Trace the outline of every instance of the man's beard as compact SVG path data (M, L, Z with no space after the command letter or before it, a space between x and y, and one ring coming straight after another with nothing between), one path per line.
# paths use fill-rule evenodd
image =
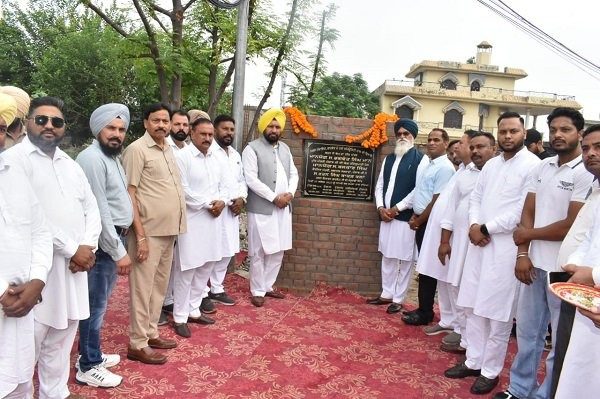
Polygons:
M56 137L53 139L49 140L42 137L43 131L38 135L32 134L28 135L30 141L44 152L49 152L54 151L63 139L64 135L61 137Z
M413 144L405 140L398 140L395 147L394 152L396 156L401 157L407 153L413 146Z
M186 137L189 135L182 130L177 131L179 132L175 132L171 131L170 134L173 139L179 141L184 141L188 138Z
M274 144L278 142L280 136L274 133L265 133L263 134L265 138L270 144Z
M98 141L99 145L101 149L104 154L110 157L112 157L116 156L120 154L123 148L122 142L118 147L113 147L106 145L108 144L103 142L99 140Z

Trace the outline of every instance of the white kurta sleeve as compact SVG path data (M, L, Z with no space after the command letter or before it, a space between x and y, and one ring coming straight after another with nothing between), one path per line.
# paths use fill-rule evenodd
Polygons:
M449 196L446 208L443 214L444 215L440 221L440 227L449 231L453 231L453 224L455 213L458 207L460 200L460 193L459 186L458 182L454 186Z
M481 200L487 175L485 165L478 177L474 188L470 196L469 201L469 225L480 224L479 218L481 206Z
M236 177L235 175L238 190L237 191L237 198L241 198L246 199L248 194L248 190L245 179L244 174L244 169L243 171L241 156L235 151L237 171L236 169Z
M257 157L255 151L250 146L246 146L242 154L242 161L244 172L244 176L246 181L247 187L257 195L271 202L274 200L277 194L268 187L268 186L258 179L258 172ZM296 178L296 186L297 184L297 176ZM296 171L296 177L297 175L297 169Z
M192 189L189 183L188 177L192 164L191 154L186 150L176 152L175 157L180 173L182 187L184 191L186 206L193 210L200 210L206 208L210 208L210 204L214 199L200 193Z
M52 266L53 256L53 245L52 236L47 224L42 207L36 200L32 190L31 197L33 199L32 210L32 225L31 248L31 262L29 280L37 279L45 282ZM0 286L0 295L5 291Z
M288 188L287 192L288 192L294 196L298 186L299 178L298 171L294 163L293 158L291 153L289 153L289 157L290 161L289 163L290 177L288 183Z
M385 206L384 205L383 191L384 181L384 176L383 178L385 165L387 158L384 158L380 171L376 184L375 189L375 196L376 206L377 208Z

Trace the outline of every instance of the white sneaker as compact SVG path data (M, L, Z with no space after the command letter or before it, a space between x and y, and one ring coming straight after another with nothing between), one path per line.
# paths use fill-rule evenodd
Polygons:
M75 376L77 383L87 385L94 387L111 388L120 385L122 381L122 377L111 372L102 366L96 366L86 372L79 370Z
M107 368L113 367L120 363L120 356L117 354L106 354L102 353L102 362L98 365L96 366L99 366ZM75 364L75 368L80 371L80 365L79 363L81 356L78 356L77 360Z

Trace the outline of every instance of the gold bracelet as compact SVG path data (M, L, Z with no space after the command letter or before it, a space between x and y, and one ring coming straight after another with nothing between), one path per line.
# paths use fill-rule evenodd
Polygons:
M522 257L529 257L528 253L519 253L521 254L517 254L516 259L518 259Z
M139 243L146 240L146 237L143 237L139 239L138 238L137 243Z

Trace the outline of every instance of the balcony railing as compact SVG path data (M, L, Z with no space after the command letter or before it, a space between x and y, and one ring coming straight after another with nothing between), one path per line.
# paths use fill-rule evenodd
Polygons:
M464 85L457 85L456 90L442 88L438 82L403 80L387 80L385 84L386 91L400 90L405 91L410 91L414 93L451 96L464 97L485 98L496 99L511 102L511 101L528 102L532 100L535 102L564 101L575 101L575 96L544 92L507 90L507 89L483 86L477 91L472 91L470 86Z

